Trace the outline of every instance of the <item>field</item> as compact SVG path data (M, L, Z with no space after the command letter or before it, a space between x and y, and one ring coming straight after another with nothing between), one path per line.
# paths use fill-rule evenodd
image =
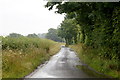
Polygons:
M81 43L82 44L78 44L70 46L70 47L76 51L78 56L83 63L87 64L96 71L104 74L111 77L118 78L119 77L120 79L120 72L118 68L119 66L118 60L116 59L112 59L110 60L104 57L100 57L100 55L98 55L101 51L97 49L92 49L94 48L88 47L86 46ZM89 75L89 72L88 73ZM91 72L90 73L91 75Z
M56 53L60 50L60 47L61 43L59 43L49 40L46 39L34 38L20 37L20 38L2 37L2 78L20 78L25 76L32 72L33 70L37 68L37 66L43 63L50 58L50 56L54 55Z

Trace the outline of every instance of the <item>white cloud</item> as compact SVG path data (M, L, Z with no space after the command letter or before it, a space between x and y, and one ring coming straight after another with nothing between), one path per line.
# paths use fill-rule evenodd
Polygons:
M64 15L56 14L55 15L54 11L50 11L46 8L44 8L44 6L46 3L45 1L39 0L0 0L0 28L3 28L1 29L0 30L0 35L5 35L13 32L18 33L25 35L26 35L30 33L43 33L47 32L48 29L52 27L53 28L57 28L57 26L61 23L64 18Z

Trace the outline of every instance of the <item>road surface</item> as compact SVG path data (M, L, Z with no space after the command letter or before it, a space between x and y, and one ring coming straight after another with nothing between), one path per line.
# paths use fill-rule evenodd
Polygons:
M62 46L60 51L58 52L60 53L58 53L52 57L51 58L48 62L41 67L40 67L32 73L29 75L25 77L28 78L90 78L87 74L83 72L83 71L76 68L76 65L82 65L84 64L80 63L80 61L78 57L76 56L75 52L70 50L71 49L63 46Z

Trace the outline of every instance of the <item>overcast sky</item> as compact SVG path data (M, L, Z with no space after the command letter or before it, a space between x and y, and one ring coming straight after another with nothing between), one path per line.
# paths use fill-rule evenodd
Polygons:
M31 34L32 33L37 33L35 34L41 33L45 33L47 32L49 28L57 28L60 23L61 23L63 19L64 21L64 15L56 14L55 15L54 11L50 11L46 8L44 8L44 6L46 3L46 1L42 0L0 0L0 35L8 35L10 33L19 33L23 35Z

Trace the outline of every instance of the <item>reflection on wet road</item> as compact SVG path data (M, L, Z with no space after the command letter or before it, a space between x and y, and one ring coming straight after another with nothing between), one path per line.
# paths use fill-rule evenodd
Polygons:
M71 51L70 48L64 47L62 47L58 54L57 54L52 57L51 58L48 62L49 63L47 63L43 66L39 68L31 74L26 77L27 78L88 78L90 77L81 70L78 70L76 67L76 65L81 65L83 64L78 61L80 61L78 57L76 56L75 52Z

